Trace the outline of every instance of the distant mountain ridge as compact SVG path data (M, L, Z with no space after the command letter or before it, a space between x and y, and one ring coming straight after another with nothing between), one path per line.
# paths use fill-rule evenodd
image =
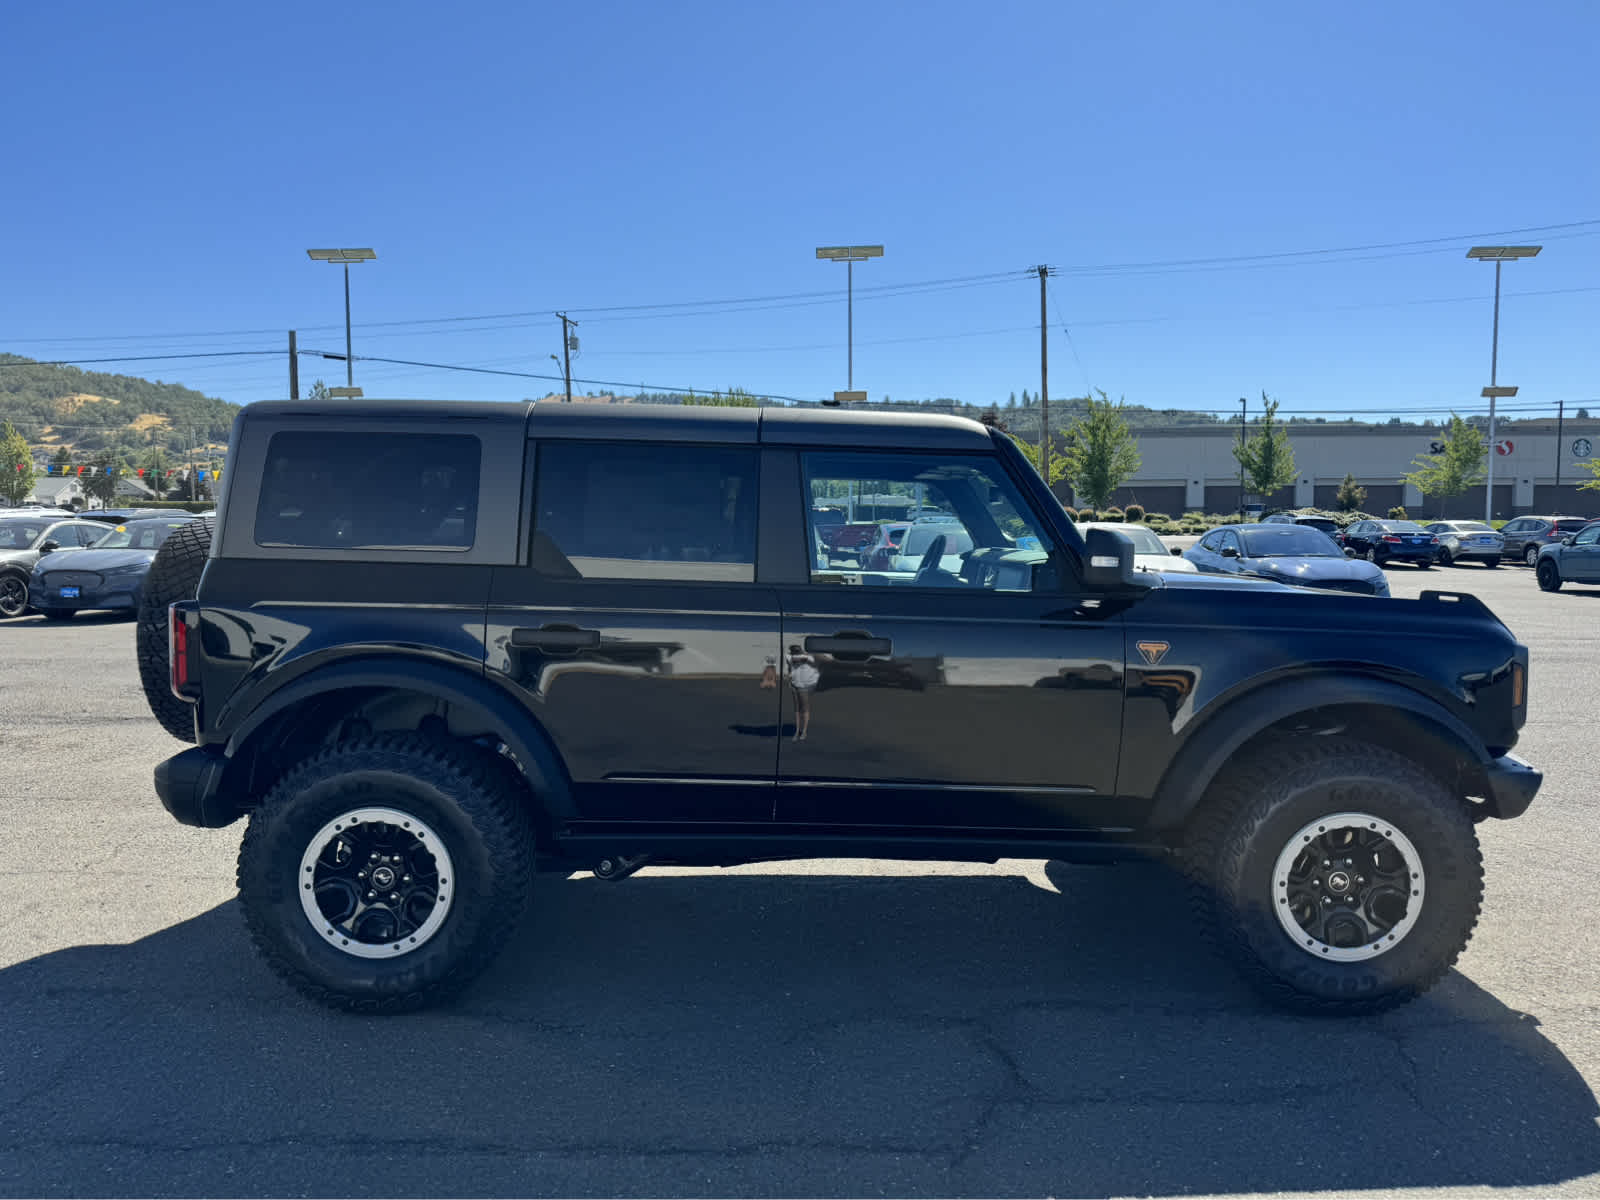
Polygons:
M66 447L77 455L107 449L132 454L158 446L183 452L197 446L225 447L231 423L242 406L175 384L157 383L138 377L50 365L17 355L0 353L0 420L9 420L36 452Z

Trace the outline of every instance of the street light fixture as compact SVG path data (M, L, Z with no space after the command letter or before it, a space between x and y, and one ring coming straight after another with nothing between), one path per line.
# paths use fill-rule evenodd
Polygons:
M882 245L818 247L815 252L817 260L842 261L847 264L847 390L854 394L853 383L853 266L855 262L883 256L884 249ZM865 399L851 394L848 399ZM837 394L835 400L842 399Z
M1467 254L1467 258L1483 261L1493 261L1495 265L1495 287L1490 386L1484 389L1482 395L1490 399L1489 426L1488 432L1489 450L1486 482L1485 523L1492 522L1494 474L1495 399L1502 392L1497 386L1498 318L1502 263L1506 261L1535 257L1541 250L1542 246L1482 246L1470 248Z
M344 269L345 310L346 322L346 344L347 386L353 386L353 360L351 352L349 264L376 260L375 250L369 248L349 248L345 249L307 249L310 260L342 264Z

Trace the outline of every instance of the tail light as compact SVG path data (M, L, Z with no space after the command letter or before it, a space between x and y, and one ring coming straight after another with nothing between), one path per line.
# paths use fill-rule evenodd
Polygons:
M1386 543L1400 543L1403 539L1397 535L1390 534L1383 537L1383 541Z
M187 703L196 703L200 694L193 661L193 655L198 615L185 601L169 605L168 640L169 668L169 686L174 696Z
M1434 536L1430 538L1430 544L1435 545L1439 544L1440 540L1438 536Z

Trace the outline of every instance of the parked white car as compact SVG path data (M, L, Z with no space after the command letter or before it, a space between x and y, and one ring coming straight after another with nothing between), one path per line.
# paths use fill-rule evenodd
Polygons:
M1144 525L1135 523L1090 522L1077 525L1080 533L1096 528L1107 529L1123 534L1133 543L1135 552L1135 568L1140 570L1185 573L1197 573L1197 567L1186 558L1180 557L1178 549L1169 549L1151 529Z

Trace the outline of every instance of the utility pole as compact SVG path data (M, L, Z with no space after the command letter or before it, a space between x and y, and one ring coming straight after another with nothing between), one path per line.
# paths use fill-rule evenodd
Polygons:
M299 400L298 389L297 336L296 330L289 330L288 335L289 373L290 399Z
M562 324L563 365L565 384L565 402L572 403L570 364L570 350L574 347L576 340L570 333L568 329L577 327L577 322L569 320L565 313L556 313Z
M1055 270L1045 264L1034 267L1040 281L1041 381L1040 402L1042 431L1041 446L1041 474L1048 488L1050 481L1051 444L1049 421L1048 381L1048 350L1046 309L1047 305L1047 279Z
M1564 413L1564 400L1558 400L1558 414L1555 480L1555 486L1558 492L1561 482L1561 478ZM1561 507L1558 495L1551 508L1559 512Z
M1239 492L1239 516L1243 518L1245 510L1245 496L1246 492L1244 460L1241 456L1240 463ZM1240 444L1242 449L1247 445L1247 398L1240 397L1241 409Z

